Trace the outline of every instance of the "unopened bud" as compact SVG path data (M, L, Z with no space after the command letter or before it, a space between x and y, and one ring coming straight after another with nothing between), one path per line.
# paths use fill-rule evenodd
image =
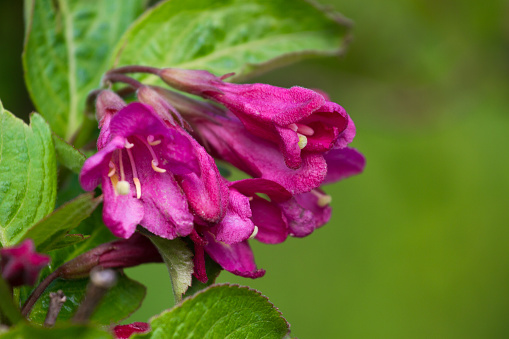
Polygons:
M169 122L175 126L175 120L173 116L174 115L180 120L182 120L179 113L173 106L154 90L148 86L143 86L138 89L137 94L138 100L142 103L146 104L152 107L159 116L164 120Z
M160 71L159 75L162 80L173 88L196 95L206 95L206 92L216 92L223 93L219 87L222 83L222 79L207 71L203 70L191 70L172 68L165 68Z
M106 115L112 115L116 113L126 106L126 104L121 97L114 92L110 90L103 90L98 94L96 101L96 118L99 123L99 127L103 126L101 125Z

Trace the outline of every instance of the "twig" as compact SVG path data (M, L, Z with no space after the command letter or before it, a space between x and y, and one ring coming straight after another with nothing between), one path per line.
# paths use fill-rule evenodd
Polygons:
M76 323L86 323L90 318L93 312L108 290L116 284L117 278L115 270L109 269L101 270L101 268L97 267L90 272L90 282L87 288L86 294L72 321Z
M66 297L61 289L56 292L51 292L50 295L50 303L47 315L44 324L44 326L48 327L52 327L55 323L59 313L62 307L66 300Z

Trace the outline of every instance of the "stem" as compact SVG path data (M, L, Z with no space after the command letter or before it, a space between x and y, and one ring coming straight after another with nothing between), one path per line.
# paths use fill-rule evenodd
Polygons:
M128 65L130 66L125 66L113 69L107 72L110 73L146 73L158 75L160 71L160 69L153 67L148 66Z
M90 318L93 312L108 290L116 284L117 278L115 271L110 269L101 270L101 268L97 267L90 272L90 280L85 297L77 311L72 321L76 323L86 323Z
M59 269L57 269L49 275L35 288L26 301L21 310L22 314L25 318L29 316L32 309L34 305L46 289L55 279L59 277L61 273Z
M44 324L44 326L48 327L52 327L55 323L59 313L62 307L66 300L66 297L61 289L56 292L51 292L50 295L50 303L47 315Z
M128 76L122 74L114 73L106 73L101 81L106 84L107 82L113 83L120 82L125 83L137 89L144 85L140 82Z

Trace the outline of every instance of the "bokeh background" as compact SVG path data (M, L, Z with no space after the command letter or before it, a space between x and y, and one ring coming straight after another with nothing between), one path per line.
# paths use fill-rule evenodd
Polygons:
M292 335L301 338L509 338L509 156L509 5L508 1L368 0L345 1L321 0L355 21L355 37L345 57L312 60L275 71L254 80L282 86L298 85L325 90L350 113L357 125L357 137L352 145L362 151L367 159L366 173L325 188L333 197L333 217L330 223L304 239L291 239L280 245L252 244L258 265L268 271L264 278L253 281L222 272L218 280L252 286L269 297L291 324ZM0 97L6 108L24 117L32 110L22 79L21 58L23 29L21 1L2 1L0 5ZM155 264L127 270L127 274L148 286L148 296L142 307L130 320L143 321L172 305L169 279L164 266Z

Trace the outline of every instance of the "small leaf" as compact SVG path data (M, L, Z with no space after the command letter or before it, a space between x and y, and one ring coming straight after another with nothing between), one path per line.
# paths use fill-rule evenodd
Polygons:
M258 292L249 288L226 284L224 285L215 285L185 300L179 305L151 319L151 332L147 334L137 335L133 338L163 338L167 339L186 338L275 338L282 339L289 331L289 325L278 310L267 299Z
M66 142L57 135L53 133L53 139L55 147L57 159L61 164L75 173L79 173L86 159L85 155L83 155L80 151L76 149L71 145Z
M38 252L46 252L54 248L53 244L59 241L65 234L79 225L79 223L91 215L102 199L93 197L93 192L80 195L71 201L61 206L52 213L28 229L23 238L23 239L30 238L35 242Z
M117 284L109 290L97 307L92 316L91 320L98 323L108 325L112 323L116 323L126 318L139 308L146 294L146 288L141 284L133 280L122 274L118 278ZM57 279L47 288L34 306L30 316L30 320L36 323L43 324L49 305L49 293L58 291L60 289L64 292L67 298L57 319L57 323L71 319L83 299L89 279L69 280Z
M185 242L180 239L169 240L154 236L151 236L150 239L158 249L168 269L172 285L174 297L177 302L182 300L182 295L185 293L192 282L192 275L194 267L193 260L193 253L187 246Z
M205 253L205 261L206 273L209 280L205 283L201 282L193 276L192 280L192 284L189 288L184 295L184 298L191 296L199 291L204 289L209 286L215 283L216 280L222 270L222 267L214 261Z
M39 326L32 326L26 323L22 323L17 326L12 328L7 332L0 335L0 339L15 339L28 338L47 339L62 338L85 339L113 339L113 336L109 333L101 329L88 325L78 325L64 324L58 325L52 328L48 328Z
M12 296L11 289L4 279L0 276L0 319L2 318L1 316L5 316L12 325L18 322L23 319L23 318L18 308L14 304Z
M15 244L22 239L28 228L53 210L56 197L56 164L54 147L49 126L39 114L32 114L30 127L9 112L4 110L0 101L0 242L2 246L9 246Z
M133 24L118 43L116 49L120 57L113 59L110 64L118 61L118 66L137 64L149 65L153 67L170 67L207 70L218 75L235 72L237 79L309 57L322 55L337 55L343 51L348 40L350 22L335 13L322 11L310 1L294 0L290 3L286 0L255 0L251 1L239 0L208 1L198 0L172 0L164 2L148 11ZM148 82L155 82L153 76Z
M88 239L91 236L85 236L81 234L66 234L64 237L60 238L55 242L52 245L51 250L54 250L63 248L77 244L82 242Z
M76 0L72 1L62 0L38 0L30 2L31 6L23 56L23 62L26 84L32 99L39 112L46 118L54 132L69 142L84 121L85 100L91 90L99 87L102 74L109 67L108 63L112 49L122 34L136 17L143 11L146 0Z

